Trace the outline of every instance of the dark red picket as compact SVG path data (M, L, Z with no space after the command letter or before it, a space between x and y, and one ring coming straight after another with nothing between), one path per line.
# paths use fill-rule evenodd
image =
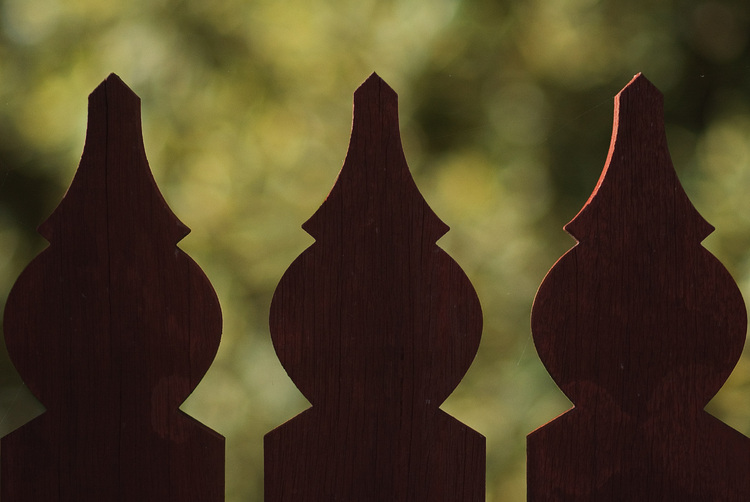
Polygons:
M705 412L704 407L725 382L742 352L746 328L746 308L737 286L723 266L699 243L714 230L695 210L680 185L669 156L662 115L663 95L640 74L615 99L614 131L608 159L596 189L581 212L564 228L579 241L549 272L537 294L532 312L532 330L538 353L556 382L576 407L528 436L528 500L532 502L563 501L693 502L750 501L750 440Z
M142 143L139 98L113 74L90 95L88 128L84 152L72 185L55 212L39 229L50 244L24 271L10 293L5 310L5 341L11 358L29 388L47 408L42 415L2 439L2 502L189 502L220 502L224 496L224 438L181 412L178 407L195 388L213 360L221 334L221 313L216 295L200 268L175 245L190 231L172 213L159 192L150 171Z
M276 290L271 307L270 324L272 337L280 361L313 407L268 434L265 439L265 501L451 502L484 500L485 438L438 408L456 386L472 362L480 340L482 319L479 302L472 286L460 267L434 243L449 229L429 208L413 181L402 150L398 125L397 94L374 73L355 93L353 126L347 158L329 197L303 228L317 240L287 270Z

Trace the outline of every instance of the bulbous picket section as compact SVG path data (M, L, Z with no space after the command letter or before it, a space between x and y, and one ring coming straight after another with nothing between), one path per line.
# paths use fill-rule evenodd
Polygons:
M4 317L5 341L11 358L27 385L47 409L44 414L2 439L2 498L3 502L136 500L141 501L222 501L224 485L224 438L182 413L178 407L196 387L214 358L221 337L221 312L215 292L197 264L175 245L190 231L172 213L160 193L151 174L143 146L140 119L140 99L115 75L111 75L89 97L89 121L85 147L77 173L62 202L39 231L51 244L29 264L9 294Z
M702 410L727 379L743 350L746 327L745 304L735 283L723 265L699 243L714 229L694 209L678 180L669 156L663 122L661 93L640 74L616 97L614 128L608 160L594 192L582 210L566 228L579 242L552 267L536 295L532 315L532 329L537 351L552 377L576 407L528 436L529 501L592 500L655 501L749 500L750 484L744 471L750 459L750 441Z
M294 261L279 283L271 305L270 326L276 353L293 381L314 406L266 436L266 502L293 500L424 501L475 501L484 499L484 437L439 410L439 406L458 384L476 355L481 333L481 308L471 283L455 261L435 244L448 229L425 203L410 174L400 143L396 93L374 73L355 93L352 134L346 160L330 195L304 227L317 241Z

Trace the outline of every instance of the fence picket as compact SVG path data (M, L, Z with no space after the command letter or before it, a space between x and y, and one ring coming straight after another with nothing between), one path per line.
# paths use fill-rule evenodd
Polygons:
M14 285L6 305L4 325L8 353L27 385L46 407L46 412L2 439L2 502L198 501L219 502L224 498L224 439L177 409L205 374L218 347L221 331L221 313L216 295L200 268L175 244L190 231L171 212L153 180L142 143L139 99L116 75L111 75L89 97L89 121L84 151L76 175L63 201L39 230L51 245L32 261Z
M714 230L694 209L678 180L668 152L662 115L663 95L644 77L638 74L616 97L613 135L609 155L597 187L579 214L565 228L579 242L552 267L537 293L532 314L532 331L539 355L557 384L576 406L528 436L528 501L574 501L693 502L750 500L750 440L705 412L704 407L725 382L741 354L746 332L746 307L735 283L721 263L699 243Z
M457 264L434 243L448 230L427 205L413 181L402 150L398 125L397 96L375 73L355 92L353 128L346 160L330 195L303 228L317 240L287 270L276 290L271 307L270 327L277 354L289 375L313 406L265 436L265 502L342 500L366 502L397 501L451 502L484 500L485 438L439 409L470 366L479 345L482 320L480 306L472 285Z

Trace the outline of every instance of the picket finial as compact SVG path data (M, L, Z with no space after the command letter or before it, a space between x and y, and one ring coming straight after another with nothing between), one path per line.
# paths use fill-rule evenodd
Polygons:
M294 382L313 406L265 437L265 502L349 500L366 501L479 501L484 499L484 437L438 409L470 366L478 347L481 331L481 310L473 287L459 266L435 243L448 229L428 207L413 181L403 153L398 126L397 94L375 73L355 92L352 134L345 163L327 200L303 227L317 240L287 269L276 290L271 307L270 328L277 355Z
M532 330L539 355L553 378L576 407L528 436L528 492L530 501L750 501L750 440L704 412L704 408L727 379L742 352L746 328L746 311L740 292L726 269L700 243L713 229L695 210L677 179L668 151L662 115L662 94L644 77L638 74L616 98L612 142L607 162L596 189L580 213L565 227L579 242L552 267L537 293L532 314Z
M84 151L71 187L54 213L39 229L50 244L24 271L9 294L4 319L5 338L10 356L27 385L47 409L42 415L2 439L2 502L195 501L221 502L224 489L224 438L182 413L178 408L206 373L218 347L221 331L221 313L217 298L202 270L176 245L189 231L170 211L151 175L142 142L139 98L113 73L89 96L89 120Z

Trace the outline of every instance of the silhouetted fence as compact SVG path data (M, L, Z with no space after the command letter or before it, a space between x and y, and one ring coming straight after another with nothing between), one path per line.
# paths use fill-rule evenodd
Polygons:
M142 146L139 99L113 74L90 95L88 132L83 157L67 195L39 232L51 243L25 270L10 293L5 312L5 339L12 362L47 411L2 439L1 502L218 502L224 499L224 438L177 409L208 370L219 344L222 320L216 295L200 268L175 245L189 231L171 212L154 183ZM699 244L712 230L691 205L671 166L663 125L661 93L639 75L615 99L615 128L608 160L594 194L566 229L579 241L550 271L535 299L531 323L537 349L547 369L576 407L528 436L528 492L530 501L750 501L750 441L702 410L731 373L745 343L746 313L738 288L723 266ZM428 207L411 177L400 143L396 94L374 73L355 93L354 119L348 154L332 192L303 228L316 238L283 275L271 304L270 330L279 360L313 406L265 436L265 501L475 502L484 500L485 437L438 409L467 371L478 349L483 319L478 298L462 269L435 242L449 229Z

